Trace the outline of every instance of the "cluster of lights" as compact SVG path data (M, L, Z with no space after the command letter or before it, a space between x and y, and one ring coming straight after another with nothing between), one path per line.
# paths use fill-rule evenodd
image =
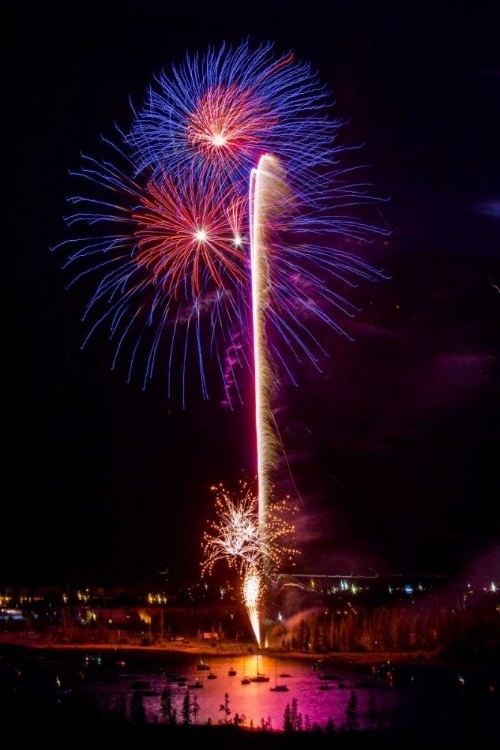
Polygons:
M147 598L148 604L153 605L158 604L163 605L167 604L168 600L167 595L158 593L154 594L149 593L146 598Z

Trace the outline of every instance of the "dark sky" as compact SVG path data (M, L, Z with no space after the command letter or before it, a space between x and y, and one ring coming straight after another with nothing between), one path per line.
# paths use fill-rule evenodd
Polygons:
M392 233L386 244L378 240L370 249L369 261L384 268L390 280L358 286L352 298L361 311L344 325L354 341L329 334L321 374L305 364L294 387L283 379L275 410L288 461L276 476L278 492L300 493L298 527L302 572L349 573L354 570L431 574L496 573L500 570L500 401L500 216L500 21L492 3L394 3L332 2L282 3L216 5L209 3L152 3L140 2L73 4L31 8L9 2L2 25L5 45L3 126L4 250L7 278L4 359L4 486L0 582L61 583L157 581L165 567L190 581L198 578L201 536L212 511L211 484L221 481L229 486L243 471L253 473L251 397L233 411L224 408L216 385L209 401L202 401L196 384L196 362L188 373L189 396L184 410L179 396L166 397L166 373L159 370L145 392L138 380L127 384L125 367L110 371L113 347L101 339L79 350L87 329L81 320L87 298L81 288L64 289L70 278L61 268L64 258L49 250L70 235L63 219L75 187L67 173L79 167L81 153L99 155L101 135L112 136L115 122L125 128L130 122L129 96L138 105L155 73L183 60L185 54L225 42L274 41L279 54L292 49L298 58L311 62L332 93L338 117L347 121L341 139L348 144L364 143L362 157L379 196L388 197L380 215Z

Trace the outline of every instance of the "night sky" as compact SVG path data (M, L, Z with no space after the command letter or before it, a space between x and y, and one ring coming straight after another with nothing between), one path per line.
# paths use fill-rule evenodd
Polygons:
M61 269L66 257L49 249L70 236L63 219L75 187L69 172L80 165L80 154L101 155L101 135L113 137L115 123L126 129L132 117L128 98L138 107L154 74L184 60L185 53L249 39L253 47L269 39L279 54L293 50L297 58L310 62L332 93L336 117L346 121L339 138L348 145L365 144L356 157L366 165L377 196L389 199L379 205L379 218L391 232L386 242L379 238L365 250L367 261L385 270L388 280L360 285L348 297L361 309L354 319L342 321L353 341L322 331L328 353L318 371L306 363L297 372L297 386L282 378L275 406L287 460L275 476L278 493L290 493L301 509L297 519L300 572L343 574L359 571L460 575L500 571L500 44L500 21L492 3L371 3L332 0L328 16L323 2L251 4L245 8L188 1L177 4L144 2L92 3L30 8L10 3L2 25L7 56L3 95L4 245L7 284L3 356L4 480L0 582L61 584L161 582L163 569L188 581L198 580L202 534L212 513L212 483L231 485L245 472L253 476L251 381L246 381L248 397L232 411L223 405L217 372L210 373L211 399L201 399L196 361L188 368L186 409L178 391L167 397L166 372L159 367L146 391L138 377L127 384L127 364L110 370L114 347L102 334L80 350L87 329L81 319L89 294L84 285L65 289L72 276Z

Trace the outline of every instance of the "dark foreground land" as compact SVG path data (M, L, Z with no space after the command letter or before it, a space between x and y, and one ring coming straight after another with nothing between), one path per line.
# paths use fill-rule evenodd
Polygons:
M500 740L500 719L493 725L485 726L478 713L477 725L450 725L442 724L424 732L377 728L361 732L355 728L346 728L267 731L262 728L249 729L231 725L170 725L162 723L150 724L123 722L115 718L97 716L83 708L60 711L27 704L14 706L4 703L2 713L2 733L14 734L20 742L43 740L48 742L52 748L67 747L69 743L91 743L100 747L105 743L114 747L124 746L131 747L131 743L154 743L155 747L181 748L186 746L240 750L276 750L298 748L356 747L383 744L420 743L436 741L469 742L484 744Z

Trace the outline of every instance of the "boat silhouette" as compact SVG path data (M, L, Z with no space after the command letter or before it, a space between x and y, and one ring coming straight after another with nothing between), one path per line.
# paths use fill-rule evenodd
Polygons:
M270 681L270 677L264 674L259 672L259 653L257 653L256 667L257 667L255 675L249 677L250 681L253 682L257 682L259 683L264 682L268 682Z
M282 683L278 683L277 667L277 663L276 661L275 672L275 683L274 687L271 687L270 690L274 692L287 692L288 688L286 684Z
M210 665L205 662L204 662L201 658L199 662L196 666L196 670L201 671L209 671L210 669Z

